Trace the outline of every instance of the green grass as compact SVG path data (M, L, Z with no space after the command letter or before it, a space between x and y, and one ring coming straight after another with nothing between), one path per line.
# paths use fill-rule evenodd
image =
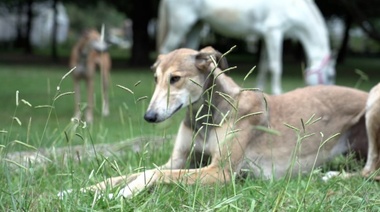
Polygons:
M318 168L310 175L301 175L291 179L268 180L254 179L238 179L228 184L206 185L158 185L145 191L133 198L123 200L102 198L96 201L96 194L75 192L60 200L56 195L59 191L72 188L77 189L103 180L107 177L134 172L139 167L151 168L166 162L171 152L172 142L179 123L184 114L183 110L167 122L157 125L148 124L142 118L153 90L153 76L149 69L137 69L113 70L111 86L111 116L103 118L100 115L100 87L96 88L96 105L94 125L83 127L82 123L77 124L72 122L73 108L72 81L70 76L62 80L63 75L68 72L67 68L54 66L0 65L0 161L0 182L3 186L0 191L0 211L100 211L104 210L111 211L231 211L269 211L273 210L286 211L372 211L379 210L380 200L379 187L377 183L357 177L348 180L334 179L326 183L321 181L322 172ZM339 67L337 84L353 87L357 84L359 77L354 70L360 69L369 75L369 81L364 81L359 85L359 89L368 90L376 83L376 62L368 59L352 59L345 65ZM291 90L303 86L299 65L290 65L285 68L283 83L284 90ZM47 147L50 162L24 161L19 157L8 158L17 151L44 151ZM240 65L238 69L230 72L237 82L245 87L253 87L254 76L249 77L247 81L242 81L250 67ZM133 138L145 137L144 141L154 136L165 139L164 143L150 142L143 143L141 151L136 152L126 144L131 143ZM125 148L108 148L113 151L108 155L105 150L92 154L91 147L97 144L112 144L117 147L121 142ZM355 169L360 169L361 163L341 158L332 165L337 169L349 165ZM88 145L90 150L79 151L73 147L77 145ZM118 85L129 88L133 94L116 86ZM18 91L19 104L16 106L16 91ZM58 151L59 147L69 147L62 151ZM96 81L101 82L98 75Z

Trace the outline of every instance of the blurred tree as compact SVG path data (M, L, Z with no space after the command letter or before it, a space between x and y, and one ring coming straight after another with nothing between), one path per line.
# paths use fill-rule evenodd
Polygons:
M33 54L33 46L31 42L31 34L33 26L33 19L37 16L36 11L33 7L34 4L42 2L48 2L48 0L4 0L0 3L0 7L6 8L6 11L17 15L17 24L16 22L17 34L16 38L13 42L14 44L13 46L17 48L23 49L26 54ZM57 49L56 45L55 36L52 37L54 38L52 41L53 45L52 52L53 58L57 58ZM56 7L58 0L50 0L53 10L55 14L57 13ZM56 16L55 16L55 23L54 28L56 28ZM56 34L56 30L54 30L52 34Z
M337 1L319 0L315 0L323 15L327 18L334 16L341 17L345 23L345 27L343 41L338 53L338 62L343 62L345 58L347 52L349 39L349 31L352 26L356 24L361 27L366 34L371 38L379 42L380 42L380 34L375 25L373 21L379 21L380 7L380 0L368 0L364 1L360 0L341 0Z
M379 42L380 42L380 33L375 26L374 22L373 24L373 19L377 19L379 18L380 8L380 1L376 0L356 1L340 0L340 1L344 6L347 12L358 24L367 35L371 38Z
M10 7L15 6L15 8L14 8L17 12L17 35L14 46L21 48L23 48L25 53L30 55L33 51L33 49L31 43L30 37L32 25L33 14L32 5L34 2L34 0L19 0L12 2L15 4ZM25 13L26 15L26 22L25 26L22 22L22 17Z
M131 18L133 25L132 24L133 34L133 42L131 56L130 61L130 65L137 66L145 66L151 63L149 56L150 51L152 50L154 45L150 41L148 33L148 27L149 21L156 17L157 17L158 4L158 0L148 0L144 1L138 0L133 0L128 3L125 1L115 1L113 4L119 11L124 13L126 16Z
M124 18L129 18L132 20L133 38L133 42L129 64L135 66L145 66L151 63L149 56L150 52L153 48L154 44L152 44L148 34L148 23L157 16L158 0L140 1L142 0L122 1L115 1L111 2L102 0L93 1L85 0L81 1L71 0L66 0L71 3L66 5L70 11L77 10L81 10L70 14L70 18L74 20L86 20L86 23L75 21L70 23L71 26L75 28L85 28L97 24L99 17L106 19L105 17L115 15L112 12L112 8L108 9L104 9L110 5L111 5L124 15ZM103 7L104 14L96 14L96 18L87 18L93 14L95 10L89 11L85 8L91 8L94 4L103 5ZM74 9L73 5L77 5ZM90 14L86 13L90 11ZM78 17L83 16L85 17Z
M51 51L51 55L53 60L56 61L58 60L57 41L57 31L58 27L57 26L58 22L57 17L58 19L57 2L59 0L53 0L52 8L53 10L53 17L54 19L53 24L52 39L51 43L52 43Z
M120 12L124 14L124 18L131 18L133 23L133 44L131 57L129 61L131 65L147 65L150 61L149 54L154 48L154 44L148 35L148 22L157 17L157 13L159 0L149 0L143 1L139 0L125 1L86 0L76 1L78 0L62 0L65 5L74 4L82 10L98 5L111 5L107 9L103 9L104 13L98 14L93 14L94 12L87 14L79 12L75 14L79 15L82 14L88 22L94 21L91 15L95 15L99 18L106 18L114 15L111 8L114 7ZM345 20L346 24L345 36L343 40L343 44L340 50L339 56L342 57L346 51L349 35L348 31L353 24L357 24L372 38L380 41L380 34L377 29L374 20L378 19L380 11L380 0L341 0L337 1L315 0L325 17L329 17L335 15L341 17ZM28 53L33 52L29 37L30 36L31 20L33 13L30 6L35 2L45 0L2 0L0 4L13 7L18 6L19 11L27 9L28 19L27 26L24 34L22 30L19 30L19 38L16 45L21 47ZM52 46L52 56L55 57L56 53L56 46ZM73 26L79 23L69 23ZM97 28L102 23L97 23ZM59 0L50 0L54 2Z
M132 24L133 33L133 37L132 56L130 60L131 65L137 66L141 65L145 65L150 63L149 56L149 41L148 43L149 38L147 29L149 21L152 17L152 10L146 7L146 2L139 0L132 0L133 9L131 12L131 17L133 25Z
M89 28L95 28L99 30L102 24L105 24L106 28L112 27L121 26L126 17L125 13L121 13L112 5L103 1L94 1L92 4L82 5L82 1L77 3L71 2L65 4L66 10L70 19L70 30L76 33L81 33L84 29Z

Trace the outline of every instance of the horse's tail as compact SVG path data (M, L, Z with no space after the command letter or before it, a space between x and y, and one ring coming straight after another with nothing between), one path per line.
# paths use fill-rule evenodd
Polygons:
M161 0L159 4L158 16L157 27L156 47L157 52L160 53L160 50L163 44L167 34L168 29L167 10L167 1L165 0Z

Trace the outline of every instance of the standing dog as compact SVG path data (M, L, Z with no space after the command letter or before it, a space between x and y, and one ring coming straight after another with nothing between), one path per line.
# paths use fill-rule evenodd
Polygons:
M104 42L103 29L102 30L102 35L94 29L90 29L85 31L79 40L73 48L71 53L70 64L70 68L76 67L73 73L75 97L75 112L74 117L79 119L81 117L80 104L81 97L80 92L80 81L85 79L87 87L87 97L86 122L93 123L94 93L94 79L96 70L96 66L99 66L101 72L102 84L102 97L103 101L102 108L102 116L109 116L109 101L108 97L109 75L111 64L110 54L107 51L108 45Z
M156 87L144 118L149 122L158 123L170 118L174 113L183 108L187 108L187 114L180 126L171 157L163 166L127 176L114 177L81 190L101 190L109 186L113 187L123 183L127 185L119 191L119 196L129 197L154 184L178 182L192 184L197 182L204 184L230 181L233 174L269 178L279 178L289 174L308 173L314 168L341 154L352 152L365 156L367 152L367 144L369 140L369 158L362 174L367 176L379 169L379 127L380 83L370 95L366 114L366 103L369 93L346 87L321 85L303 88L277 96L270 96L256 90L240 88L224 71L226 63L219 53L210 47L200 50L181 49L159 56L153 67ZM220 61L217 66L214 61Z

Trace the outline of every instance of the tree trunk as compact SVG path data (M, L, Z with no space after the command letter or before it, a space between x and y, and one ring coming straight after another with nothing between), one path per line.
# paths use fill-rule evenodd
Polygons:
M352 25L353 21L352 16L350 15L346 15L345 20L345 25L344 36L341 44L339 50L337 57L337 63L340 64L344 63L347 54L349 39L349 31Z
M357 21L359 25L366 34L371 38L379 42L380 42L380 33L376 28L369 20L368 16L358 8L358 6L354 3L356 2L344 0L340 0L343 4L352 17Z
M57 0L53 0L52 8L53 10L53 22L52 37L51 44L52 42L51 49L51 56L53 61L57 61L58 60L57 43L57 18L58 14L57 7Z
M31 43L31 34L33 18L34 18L33 14L33 10L32 6L33 4L33 0L27 0L27 16L26 31L24 36L23 37L23 46L26 54L32 54L33 52L33 51Z
M133 66L145 66L150 64L149 55L150 45L149 38L147 30L148 23L152 16L151 10L146 6L150 4L146 2L147 1L137 0L132 0L133 8L131 17L133 24L132 28L133 30L133 41L132 52L130 60L130 64Z
M33 12L32 8L33 0L27 0L25 5L24 2L19 1L17 8L17 36L14 42L15 46L15 47L23 49L25 54L31 54L32 52L32 48L30 40L30 35L32 26L33 16ZM24 20L25 15L26 17L26 23Z

